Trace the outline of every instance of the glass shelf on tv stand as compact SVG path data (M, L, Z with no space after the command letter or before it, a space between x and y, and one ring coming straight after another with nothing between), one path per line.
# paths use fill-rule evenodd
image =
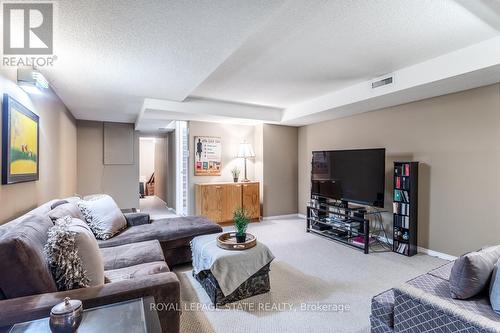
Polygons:
M384 252L388 243L388 239L382 221L382 217L381 213L388 212L384 210L367 206L349 205L348 203L317 197L312 197L308 205L308 216L307 231L324 236L364 251L367 254L372 246L379 250L371 250L380 253L380 246ZM343 230L349 233L344 236L337 236L329 230L318 230L312 227L316 224L320 224L338 230ZM363 244L353 243L353 238L361 237L364 239ZM366 218L369 216L376 216L373 220ZM311 211L314 211L315 216L311 217ZM354 213L362 213L363 215L358 214L354 215ZM369 225L373 223L373 228Z

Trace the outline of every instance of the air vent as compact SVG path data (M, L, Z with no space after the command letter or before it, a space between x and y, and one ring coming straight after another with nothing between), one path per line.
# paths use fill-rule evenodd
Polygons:
M372 89L388 85L393 84L393 78L394 78L392 74L388 75L375 79L371 84Z

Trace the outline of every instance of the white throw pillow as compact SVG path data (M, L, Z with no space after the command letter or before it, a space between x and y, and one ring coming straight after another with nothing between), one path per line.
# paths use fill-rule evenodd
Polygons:
M108 239L112 237L127 226L126 220L123 214L113 199L108 195L103 195L91 200L82 200L77 203L86 221L96 238L104 240Z

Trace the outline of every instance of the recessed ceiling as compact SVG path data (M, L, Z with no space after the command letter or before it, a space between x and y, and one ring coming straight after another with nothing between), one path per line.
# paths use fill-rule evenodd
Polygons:
M193 95L211 98L275 106L285 108L342 88L406 67L496 36L499 32L453 1L428 0L356 1L316 1L289 2L274 15L272 20L255 34L237 51L194 91Z
M379 75L401 70L499 36L499 4L485 0L469 1L427 0L329 0L302 1L268 0L142 1L128 0L90 1L60 1L57 5L54 52L58 58L53 68L42 69L60 97L77 119L129 122L142 121L151 128L164 126L165 121L173 119L219 121L233 118L239 121L262 121L279 123L295 114L304 117L303 110L320 97L346 90ZM161 108L148 107L152 101L157 101ZM287 123L294 125L304 124L299 119ZM318 112L328 110L328 105L322 105Z

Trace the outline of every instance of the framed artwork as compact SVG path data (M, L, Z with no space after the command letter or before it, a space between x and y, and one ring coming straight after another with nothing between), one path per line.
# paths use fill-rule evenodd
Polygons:
M194 149L195 153L194 164L195 176L221 176L221 137L194 136Z
M2 184L12 184L22 182L35 181L39 179L39 116L34 113L13 98L7 94L4 93L2 107Z

